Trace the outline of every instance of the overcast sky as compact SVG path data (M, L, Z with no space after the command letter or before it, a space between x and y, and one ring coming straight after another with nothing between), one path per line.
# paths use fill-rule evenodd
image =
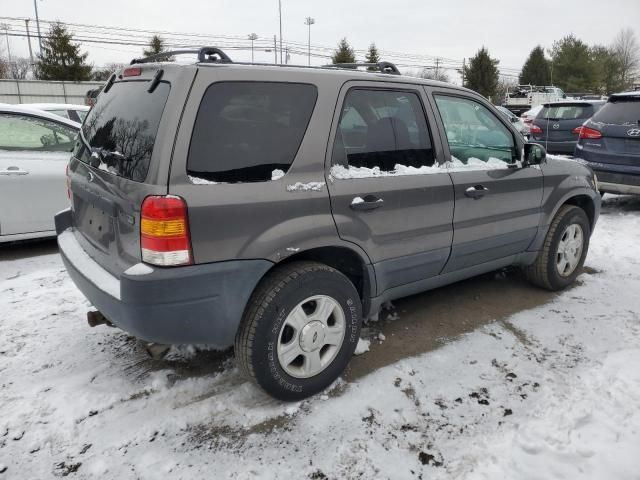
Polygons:
M283 0L283 39L307 43L307 29L303 20L309 15L317 20L311 31L313 44L334 46L343 35L358 49L364 49L373 41L383 50L412 53L457 59L469 58L484 44L493 57L500 59L502 67L519 69L536 43L549 48L553 41L571 32L588 43L609 44L621 28L632 27L640 39L640 0L531 0L396 0L385 2L358 0ZM115 0L38 0L40 19L155 30L223 35L244 35L254 32L263 38L272 38L278 31L278 0L272 0L155 0L151 1ZM89 60L97 66L110 62L126 62L140 54L140 47L85 44L82 49L89 52ZM33 1L25 0L0 0L1 16L34 17ZM12 53L26 56L28 52L26 39L10 37ZM273 60L273 53L258 51L256 61ZM241 60L250 60L250 52L233 52L232 57ZM306 63L306 57L293 56L292 63ZM314 64L324 63L321 58L311 60ZM2 37L2 46L6 48L6 39Z

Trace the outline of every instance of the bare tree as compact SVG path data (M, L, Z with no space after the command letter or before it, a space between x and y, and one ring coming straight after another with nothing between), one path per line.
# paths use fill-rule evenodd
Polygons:
M448 83L452 82L450 78L445 72L442 68L430 67L426 67L417 75L421 78L434 80Z
M633 84L634 80L640 72L640 48L634 32L631 28L626 28L621 30L615 38L612 49L619 63L620 79L624 88L628 88Z
M27 78L32 69L32 66L28 58L14 57L9 65L9 77L16 80L23 80Z

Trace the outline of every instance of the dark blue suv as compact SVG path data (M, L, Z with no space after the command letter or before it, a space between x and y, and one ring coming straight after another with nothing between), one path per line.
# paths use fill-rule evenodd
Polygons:
M600 193L640 194L640 91L612 95L604 106L589 120L580 128L579 139L575 151L575 156L586 160L597 175Z

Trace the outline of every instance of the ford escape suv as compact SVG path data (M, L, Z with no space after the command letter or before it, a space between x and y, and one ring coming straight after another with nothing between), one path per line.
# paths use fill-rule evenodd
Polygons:
M107 321L146 341L162 344L205 343L221 349L233 346L240 369L272 396L289 401L307 397L329 386L343 372L359 340L361 321L387 301L512 265L523 267L534 284L556 291L572 283L581 269L601 204L591 169L577 162L547 158L543 147L525 143L521 135L480 94L448 84L401 76L393 64L364 64L375 71L358 71L355 64L316 68L233 63L219 48L203 48L195 62L162 62L162 56L137 60L111 77L85 121L68 166L69 208L56 216L59 247L70 277ZM194 51L170 52L174 58Z

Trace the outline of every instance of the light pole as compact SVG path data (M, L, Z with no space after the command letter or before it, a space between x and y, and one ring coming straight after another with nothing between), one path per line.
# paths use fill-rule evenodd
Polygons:
M27 32L28 44L30 59L32 65L34 64L32 47L29 26L29 19L25 19L26 31Z
M253 64L254 62L254 41L258 39L258 37L256 33L252 33L248 35L248 38L251 42L251 60Z
M10 26L8 24L4 23L0 25L0 29L4 30L5 31L7 47L8 57L8 61L11 66L12 61L11 56L9 39L8 32L10 30Z
M310 67L310 60L311 56L310 54L311 34L311 25L315 24L315 19L311 17L306 17L305 21L305 25L309 26L308 27L308 64Z
M34 4L36 20L37 29L39 45L40 54L42 54L42 48L41 33L39 19L37 4L37 0L34 0Z
M278 0L279 6L279 23L280 43L280 64L284 63L283 62L283 49L282 28L282 9L281 0Z

